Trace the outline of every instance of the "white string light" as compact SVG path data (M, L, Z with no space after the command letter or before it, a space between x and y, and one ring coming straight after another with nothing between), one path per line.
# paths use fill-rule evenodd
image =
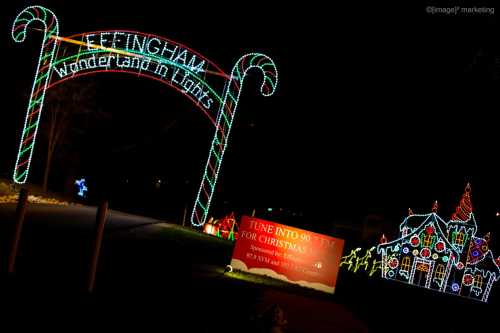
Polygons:
M425 214L414 214L406 217L400 225L400 237L394 241L382 243L377 246L377 252L382 255L382 277L424 287L430 289L476 299L487 302L493 282L500 281L500 268L488 246L489 234L482 238L476 237L477 223L472 212L469 213L469 217L467 221L452 219L446 222L438 216L435 208L433 213ZM412 266L409 275L405 267L401 268L401 259ZM417 227L411 228L407 226L414 226L414 221L420 223ZM464 196L470 193L470 185L469 184ZM471 207L469 196L466 208ZM484 268L488 263L492 268ZM421 278L425 278L425 283L422 282ZM462 213L468 209L461 209ZM466 201L462 200L461 205ZM468 252L463 251L468 248Z

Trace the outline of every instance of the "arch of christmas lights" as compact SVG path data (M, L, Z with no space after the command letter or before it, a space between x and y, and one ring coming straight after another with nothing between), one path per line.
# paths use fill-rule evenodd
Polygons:
M12 38L17 42L22 42L26 39L27 29L33 21L40 21L43 25L43 39L27 110L13 176L14 182L21 184L27 182L46 91L50 88L67 80L89 74L108 72L127 73L155 80L174 88L193 102L210 121L215 128L206 164L191 216L191 223L195 226L202 226L206 221L234 119L245 77L252 68L262 71L263 79L260 91L265 97L274 94L278 81L278 72L272 59L261 53L248 53L238 59L229 76L212 62L198 53L181 44L160 36L127 30L97 31L78 34L68 37L59 37L59 22L52 11L41 6L30 6L23 10L15 19L12 29ZM224 91L220 95L216 91Z

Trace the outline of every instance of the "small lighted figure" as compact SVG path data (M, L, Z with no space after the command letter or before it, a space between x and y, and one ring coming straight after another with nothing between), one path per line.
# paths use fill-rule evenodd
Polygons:
M85 178L81 178L83 179L77 180L75 182L76 187L77 185L78 191L77 195L81 197L86 197L86 193L88 190L87 185L86 187L86 182Z
M500 212L496 212L496 217L499 217L500 216Z

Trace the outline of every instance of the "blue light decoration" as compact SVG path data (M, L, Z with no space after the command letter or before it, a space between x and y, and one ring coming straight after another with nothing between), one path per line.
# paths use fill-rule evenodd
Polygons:
M402 282L442 292L487 302L493 283L500 280L500 258L495 259L489 247L490 237L488 232L483 238L475 236L478 228L474 215L470 195L471 187L468 183L459 205L447 223L437 215L437 202L435 202L431 214L414 214L410 210L409 214L400 225L400 238L389 242L384 239L377 247L377 252L382 255L382 266L381 273L383 278Z
M87 193L88 189L86 185L86 179L84 178L75 181L75 185L77 186L78 191L77 195L83 198L87 197L86 196L86 191Z

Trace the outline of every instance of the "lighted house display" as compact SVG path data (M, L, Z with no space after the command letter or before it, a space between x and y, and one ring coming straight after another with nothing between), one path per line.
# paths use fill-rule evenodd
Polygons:
M400 238L386 243L385 236L377 248L378 253L382 255L382 277L448 293L476 299L486 302L493 283L500 279L500 258L495 259L488 245L490 238L489 232L482 238L476 237L477 227L470 198L470 186L468 183L459 205L450 220L446 222L437 215L437 203L435 203L431 213L422 215L415 214L409 209L409 215L400 225Z

